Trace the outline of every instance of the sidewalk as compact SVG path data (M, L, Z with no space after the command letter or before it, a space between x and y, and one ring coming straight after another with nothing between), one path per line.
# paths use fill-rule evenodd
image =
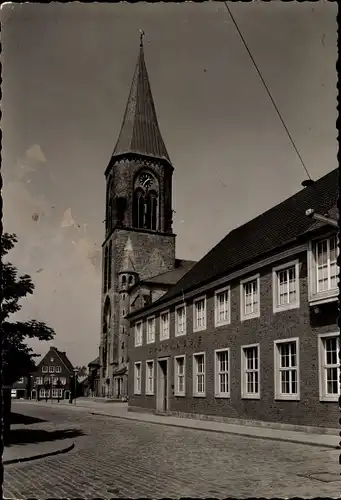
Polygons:
M75 437L83 434L81 429L72 429L64 424L60 425L56 425L37 418L16 414L14 411L13 418L19 418L21 423L15 422L11 423L10 439L10 443L4 447L3 458L3 464L8 465L16 463L24 462L65 453L73 449Z
M338 430L335 428L335 434L319 434L277 429L247 425L226 423L188 418L169 416L157 415L150 413L146 413L128 412L128 407L127 403L111 402L100 402L85 398L77 399L76 404L72 405L67 402L62 402L53 406L55 408L67 408L71 411L83 411L95 415L99 415L130 420L177 427L238 435L245 437L283 441L335 449L339 448L339 443ZM52 405L44 402L30 401L28 403L34 405Z

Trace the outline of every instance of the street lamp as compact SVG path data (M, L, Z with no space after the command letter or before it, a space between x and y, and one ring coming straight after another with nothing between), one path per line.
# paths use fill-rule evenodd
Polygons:
M334 227L338 227L338 221L327 216L325 216L317 213L316 214L314 209L310 209L306 210L306 216L314 219L318 221L323 222Z
M73 368L74 376L74 400L76 406L77 389L77 374L79 371L76 367L74 370Z

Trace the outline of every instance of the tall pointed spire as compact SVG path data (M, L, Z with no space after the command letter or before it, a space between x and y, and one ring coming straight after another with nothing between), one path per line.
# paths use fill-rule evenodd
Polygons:
M144 53L143 40L144 32L140 30L140 47L138 59L130 91L126 108L120 133L114 151L113 156L121 155L127 153L134 153L165 160L170 163L170 159L160 132L148 76L144 58Z

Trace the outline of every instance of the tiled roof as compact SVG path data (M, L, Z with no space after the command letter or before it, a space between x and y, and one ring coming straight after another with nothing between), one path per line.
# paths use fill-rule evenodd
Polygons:
M88 364L88 367L92 365L95 366L100 366L100 360L98 356L97 358Z
M69 371L73 371L74 368L72 364L68 358L66 354L66 352L62 352L57 349L58 348L52 347L50 348L55 351L59 356Z
M338 169L335 169L309 186L245 224L231 231L164 295L159 300L152 304L162 303L182 293L196 288L249 264L278 250L294 241L317 223L305 215L307 209L312 208L318 213L324 214L336 206L339 194L339 180Z
M142 154L142 155L165 160L170 163L170 159L160 132L147 71L144 58L143 46L141 46L126 108L121 129L117 143L114 150L113 156L116 156L128 153Z
M176 262L174 269L162 273L158 275L152 277L145 280L147 283L173 285L177 283L196 263L195 261L183 260L178 259Z

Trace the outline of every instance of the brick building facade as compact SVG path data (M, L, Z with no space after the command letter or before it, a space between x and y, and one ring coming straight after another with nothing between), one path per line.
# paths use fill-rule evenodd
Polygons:
M75 383L74 378L74 368L67 356L65 352L61 352L55 347L51 347L50 349L40 362L37 367L36 371L32 374L31 393L31 399L69 399L70 393L73 389Z
M308 218L304 212L310 208L337 219L338 171L334 170L287 200L230 233L157 301L129 314L130 329L129 358L129 406L131 410L159 411L174 414L205 416L326 427L337 427L339 418L338 397L340 393L338 309L337 228Z

